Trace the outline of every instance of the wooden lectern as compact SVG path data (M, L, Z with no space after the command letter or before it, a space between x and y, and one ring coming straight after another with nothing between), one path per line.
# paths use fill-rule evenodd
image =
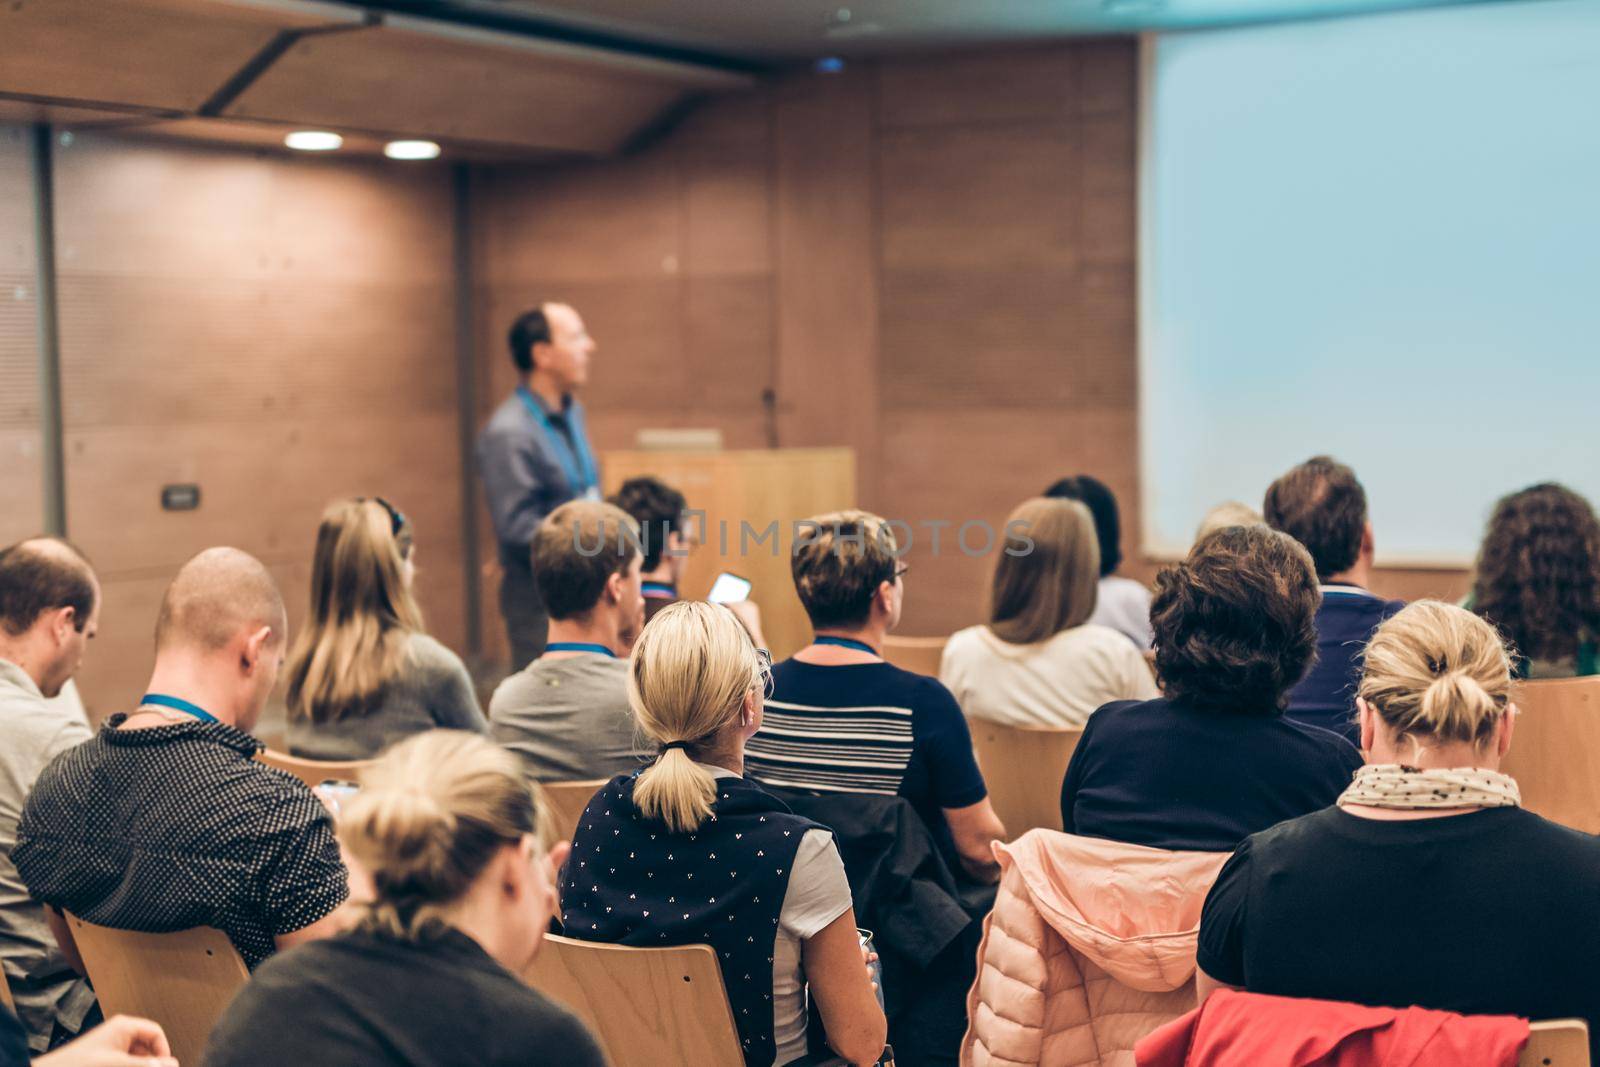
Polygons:
M753 582L752 598L761 610L763 628L775 661L786 657L810 641L810 625L794 591L790 568L795 522L825 512L856 506L855 455L849 448L798 449L697 452L653 451L610 451L602 454L603 488L608 497L630 478L651 474L682 492L692 513L686 531L701 542L690 554L678 591L685 598L704 598L718 572L728 570Z

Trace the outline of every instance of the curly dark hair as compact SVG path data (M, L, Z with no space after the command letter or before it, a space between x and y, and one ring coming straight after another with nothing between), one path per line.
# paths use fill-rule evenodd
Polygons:
M652 476L639 476L626 481L608 501L628 513L639 525L643 542L643 556L642 571L647 574L660 567L669 534L684 534L686 499L681 492Z
M1560 484L1542 483L1502 498L1494 507L1478 556L1472 596L1473 610L1497 627L1522 658L1563 661L1575 657L1580 643L1600 636L1600 521L1586 499Z
M1327 456L1316 456L1288 471L1268 487L1262 509L1266 524L1289 535L1307 547L1319 578L1326 579L1350 569L1359 559L1368 516L1366 493L1351 468Z
M1185 560L1157 575L1151 612L1157 672L1166 696L1208 710L1271 714L1283 709L1288 691L1305 675L1316 654L1315 616L1322 597L1309 553L1292 537L1261 525L1224 527L1200 539Z

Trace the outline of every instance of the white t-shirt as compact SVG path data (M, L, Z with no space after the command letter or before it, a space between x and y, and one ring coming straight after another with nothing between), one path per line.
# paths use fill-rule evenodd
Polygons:
M792 865L780 914L773 960L773 1029L777 1066L807 1055L808 993L802 962L802 944L840 917L853 903L842 859L830 831L815 828L804 833ZM717 777L740 777L731 770L707 764L699 764Z
M1108 627L1125 635L1142 650L1151 649L1153 642L1153 634L1149 618L1152 598L1150 590L1140 582L1116 575L1107 575L1098 580L1096 608L1087 622Z
M966 716L1009 725L1066 729L1082 727L1092 712L1113 700L1150 700L1160 695L1151 672L1140 650L1122 634L1092 622L1062 631L1041 642L1023 645L1002 641L986 626L971 626L952 635L943 652L939 679L955 696Z

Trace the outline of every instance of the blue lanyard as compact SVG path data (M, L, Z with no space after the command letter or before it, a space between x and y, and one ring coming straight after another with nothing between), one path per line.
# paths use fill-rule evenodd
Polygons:
M216 717L202 708L188 701L173 696L156 693L147 693L141 698L140 706L156 706L165 707L180 711L204 722L215 723L220 722Z
M818 645L831 645L855 650L881 657L877 649L866 643L858 640L828 635L815 636L813 644Z
M642 596L659 599L676 598L677 592L673 584L651 581L644 581L641 588Z
M572 433L571 442L554 430L542 406L525 385L518 385L516 392L525 407L538 423L556 454L575 496L583 496L599 482L589 450L580 407L575 405L570 408L569 423Z
M586 652L598 654L611 658L617 658L615 653L609 648L597 643L575 642L551 642L546 645L545 652Z

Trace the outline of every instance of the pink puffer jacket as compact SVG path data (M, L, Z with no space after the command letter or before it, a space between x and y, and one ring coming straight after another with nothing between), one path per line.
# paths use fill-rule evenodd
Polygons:
M996 906L985 922L977 978L968 998L969 1027L961 1051L962 1067L1089 1067L1133 1067L1133 1047L1140 1038L1195 1007L1194 976L1199 921L1204 898L1228 854L1166 851L1036 828L1010 844L994 844L1002 872Z

